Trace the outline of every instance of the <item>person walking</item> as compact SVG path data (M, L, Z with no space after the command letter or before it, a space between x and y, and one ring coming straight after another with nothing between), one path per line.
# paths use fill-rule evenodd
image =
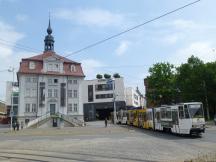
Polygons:
M12 125L14 132L16 128L16 123L14 121Z
M17 122L16 125L17 131L19 131L19 122Z
M214 120L215 126L216 124L216 115L215 113Z
M107 118L105 118L105 127L107 127Z

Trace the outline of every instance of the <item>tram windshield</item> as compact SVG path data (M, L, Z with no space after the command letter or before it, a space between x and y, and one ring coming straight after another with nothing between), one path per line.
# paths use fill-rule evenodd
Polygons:
M191 118L204 118L203 109L201 104L190 104L192 105L188 105Z

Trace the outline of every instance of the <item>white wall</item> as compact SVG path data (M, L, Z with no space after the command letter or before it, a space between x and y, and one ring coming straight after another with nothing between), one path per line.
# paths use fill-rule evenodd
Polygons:
M84 103L92 103L109 102L113 102L113 98L97 99L96 100L96 95L99 94L113 94L113 90L103 91L95 91L95 85L100 84L106 84L107 82L107 80L105 79L95 79L93 80L84 80L82 84L83 102ZM115 88L114 92L116 95L116 101L125 101L124 88L124 80L121 76L121 78L116 78L114 82L115 86ZM88 85L93 85L93 92L94 98L93 102L88 102Z
M69 103L73 103L71 104L77 103L78 105L78 112L69 113L69 115L83 115L83 110L82 93L82 89L81 87L83 79L82 77L70 77L64 76L44 75L29 75L23 74L19 76L20 95L19 98L19 110L18 112L19 116L24 116L28 117L32 116L36 116L36 113L30 112L31 113L26 113L25 111L25 107L26 103L30 103L31 105L31 110L32 108L32 103L35 103L37 106L37 116L40 116L45 114L50 111L50 104L56 104L56 112L58 112L62 113L66 115L68 114L67 108ZM45 82L45 103L44 107L39 107L39 83L41 82ZM66 103L64 107L61 107L60 102L60 93L61 83L66 83ZM68 98L67 91L68 93L68 89L75 90L79 91L78 92L78 97L76 98ZM51 90L57 89L58 91L57 97L48 98L48 89L53 89ZM35 97L31 96L26 96L26 90L27 88L32 89L36 89L37 93ZM37 83L27 83L26 80L27 77L36 78L38 79ZM58 79L58 83L56 84L52 84L48 83L48 79ZM77 80L77 84L68 84L68 79ZM52 94L54 94L54 91L52 91Z
M128 88L125 88L126 104L126 106L129 106L138 107L142 106L140 99L140 95L136 92L136 90L131 87L126 87ZM139 97L136 99L135 96Z

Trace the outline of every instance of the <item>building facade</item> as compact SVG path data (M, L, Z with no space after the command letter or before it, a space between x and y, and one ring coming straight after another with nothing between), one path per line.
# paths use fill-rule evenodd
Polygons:
M143 96L140 92L137 86L137 89L135 89L131 87L127 87L126 86L125 91L126 105L128 109L139 108L144 108L145 104L145 100Z
M45 44L43 53L39 55L28 58L21 59L19 71L17 73L19 85L19 108L17 117L19 122L23 125L27 125L31 121L44 116L48 114L54 115L58 113L69 117L78 119L83 120L82 85L84 78L85 77L80 63L73 61L59 55L54 52L54 37L50 34L52 34L52 30L49 21L49 25L47 31L48 34L45 38L44 42ZM57 121L53 119L53 126L56 126Z
M0 100L0 124L8 124L9 121L7 119L7 115L6 102Z
M7 115L8 117L11 116L12 113L15 120L18 114L19 98L19 91L18 82L15 82L7 81L6 86L6 103ZM13 108L12 106L13 103Z
M85 80L83 83L83 94L84 112L84 116L86 121L99 120L103 120L106 118L110 118L111 114L112 111L113 113L114 107L114 102L115 100L116 110L125 109L125 104L124 87L124 83L123 78L115 78L114 80L100 79L89 80Z

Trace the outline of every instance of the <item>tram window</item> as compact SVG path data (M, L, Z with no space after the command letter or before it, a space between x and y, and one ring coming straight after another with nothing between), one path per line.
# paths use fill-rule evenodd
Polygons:
M144 121L147 121L147 113L145 111L144 116Z
M152 120L152 112L148 112L148 119L151 120Z
M178 114L177 110L173 110L172 113L172 120L174 124L178 125Z
M166 113L165 109L161 109L161 118L166 118Z
M166 118L169 119L171 119L171 109L169 108L167 108L166 114Z
M184 118L184 113L183 106L179 106L179 118L182 119Z
M155 114L157 121L160 121L160 112L156 112L156 116Z
M185 118L190 118L188 110L187 105L184 105Z

